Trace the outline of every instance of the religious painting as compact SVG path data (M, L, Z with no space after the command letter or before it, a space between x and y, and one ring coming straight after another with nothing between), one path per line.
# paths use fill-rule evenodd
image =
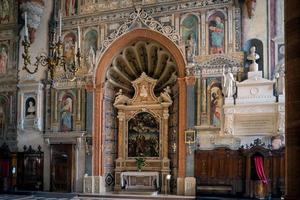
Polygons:
M209 38L209 50L210 54L222 54L224 53L225 45L224 41L225 33L224 21L225 18L222 12L215 12L214 14L210 16L208 20Z
M187 61L189 62L193 62L193 57L197 54L198 50L198 26L198 17L190 14L191 15L186 16L182 22L181 24L182 36L183 40L185 44L186 56Z
M73 63L75 56L75 45L76 37L74 33L68 33L64 38L64 55L66 62L67 65L69 65Z
M128 157L137 157L141 156L146 157L159 157L159 122L155 119L153 115L147 112L141 112L131 119L129 120L128 125Z
M97 48L98 34L99 33L95 30L91 30L85 34L84 43L84 50L86 59L86 63L89 70L90 71L92 70L95 64L95 60Z
M0 24L8 23L9 21L10 11L10 7L9 0L0 0Z
M25 103L25 117L28 118L34 118L36 114L36 102L34 98L33 97L29 97L29 99L28 97Z
M195 143L195 131L193 130L189 130L185 131L185 143L189 144L194 143Z
M221 81L216 79L215 80L211 80L211 81L208 87L209 102L208 106L210 106L210 124L216 127L220 127L221 123L222 111L223 102L222 89Z
M65 7L65 16L71 16L77 14L77 10L78 4L77 0L67 0L63 1L65 2L64 9Z
M61 115L61 131L70 131L72 130L73 118L73 101L72 96L66 95L62 98L62 99L60 111Z
M7 67L8 63L8 47L4 44L0 44L0 75L3 74L7 73L6 72Z

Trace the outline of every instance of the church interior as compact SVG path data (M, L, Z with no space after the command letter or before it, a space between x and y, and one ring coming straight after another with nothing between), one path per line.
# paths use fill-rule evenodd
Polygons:
M263 199L280 198L299 199L298 181L300 174L298 164L299 143L300 79L299 63L300 7L296 0L88 0L0 0L0 192L19 191L36 191L74 193L98 195L108 193L125 194L129 193L170 194L190 197L203 196L224 196Z

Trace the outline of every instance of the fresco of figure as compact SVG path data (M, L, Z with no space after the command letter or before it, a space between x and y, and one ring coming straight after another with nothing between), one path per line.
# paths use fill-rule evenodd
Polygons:
M224 25L221 18L222 17L216 16L215 15L214 20L210 21L209 25L210 49L210 54L220 54L224 53Z
M66 62L66 64L71 64L73 62L75 55L75 46L76 36L72 33L67 34L64 38L64 54Z
M188 38L186 42L186 53L187 61L189 62L193 62L193 59L196 53L196 42L192 33L191 33Z
M75 14L76 14L76 0L65 0L65 15L67 16L71 16Z
M181 32L182 36L185 46L185 50L186 58L188 62L193 62L193 58L197 53L198 35L198 20L197 16L193 15L189 15L185 17L181 24L182 34Z
M0 24L9 22L9 16L10 8L9 1L7 0L0 0Z
M6 49L4 45L0 45L0 74L5 74L6 72L8 60L7 47Z
M211 96L211 104L210 102L211 110L211 124L214 126L220 126L221 122L222 104L222 95L221 88L217 86L212 86L210 90Z
M91 30L85 34L84 43L84 49L85 53L86 63L88 70L89 73L92 72L95 65L96 58L97 44L98 36L98 32L94 30Z
M72 102L73 102L72 98L68 97L64 97L62 102L61 117L61 131L71 131L72 129Z

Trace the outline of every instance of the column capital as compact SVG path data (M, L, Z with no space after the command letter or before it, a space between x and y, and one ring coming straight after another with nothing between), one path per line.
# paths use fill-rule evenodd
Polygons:
M187 76L186 78L185 76L185 81L187 86L191 86L195 85L196 81L196 80L195 76Z
M94 90L94 85L92 84L87 84L86 83L85 88L88 92L93 92Z

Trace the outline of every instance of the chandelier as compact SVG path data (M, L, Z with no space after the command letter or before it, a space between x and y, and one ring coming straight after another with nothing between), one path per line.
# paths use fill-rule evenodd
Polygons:
M46 67L47 66L50 73L50 79L53 80L54 76L54 72L56 68L61 67L63 68L66 75L70 72L76 79L76 74L80 67L81 58L80 47L80 29L78 25L78 47L75 41L75 48L76 52L70 63L66 63L66 59L63 55L63 45L61 37L61 25L62 27L61 13L59 13L59 33L57 38L55 32L54 32L51 40L49 46L49 56L45 53L41 53L36 59L35 63L33 63L34 69L28 67L31 65L31 57L29 53L30 43L28 35L27 20L27 14L25 11L25 31L24 40L22 41L22 45L24 48L24 53L22 53L22 57L24 61L23 70L25 70L30 74L35 74L38 70L40 66Z

